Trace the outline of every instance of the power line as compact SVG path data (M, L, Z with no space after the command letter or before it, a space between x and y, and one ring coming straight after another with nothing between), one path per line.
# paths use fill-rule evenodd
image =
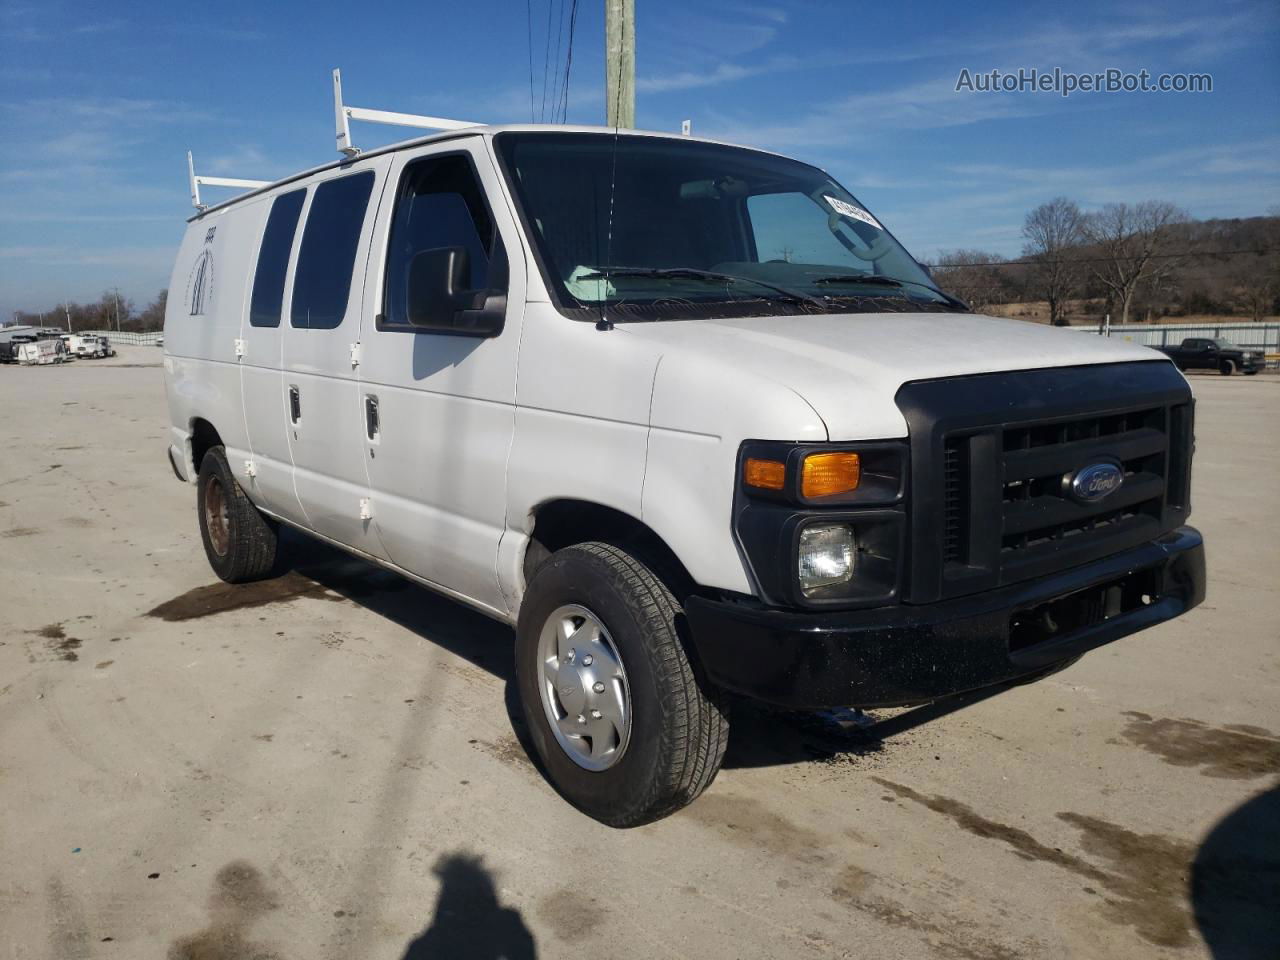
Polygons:
M554 0L547 0L547 20L545 34L543 65L543 76L541 108L539 115L539 120L544 122L546 114L547 86L550 58L550 33Z
M527 26L527 40L528 56L531 123L536 119L535 106L533 60L532 5L532 0L526 0Z
M562 89L561 123L566 123L569 104L569 87L573 57L573 51L575 38L578 9L578 0L572 0L569 17L569 29L564 78Z
M1259 256L1277 252L1269 249L1245 249L1243 250L1215 251L1191 250L1173 253L1127 256L1115 256L1088 258L1034 259L976 262L950 263L923 263L922 265L934 269L969 267L1036 266L1043 265L1099 263L1152 259L1172 259L1195 256L1201 257L1218 256L1230 256L1250 254Z
M557 0L556 5L557 40L553 62L555 66L552 81L551 112L551 123L556 122L556 116L559 112L560 94L560 65L561 50L564 31L564 0Z

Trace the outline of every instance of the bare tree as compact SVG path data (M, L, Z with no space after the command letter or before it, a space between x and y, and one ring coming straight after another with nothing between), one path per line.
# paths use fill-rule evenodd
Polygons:
M1255 323L1274 310L1280 297L1280 256L1274 253L1243 256L1233 264L1229 277L1239 301Z
M1077 248L1082 238L1083 216L1077 205L1066 197L1058 197L1035 208L1027 214L1022 231L1025 242L1022 254L1032 263L1030 280L1033 292L1048 302L1051 325L1066 325L1065 305L1080 283L1081 270L1077 258Z
M1145 201L1137 204L1110 204L1084 218L1082 227L1086 240L1095 248L1096 260L1092 265L1094 275L1106 288L1120 310L1120 324L1128 322L1135 295L1143 284L1160 285L1186 262L1186 249L1191 239L1190 233L1182 227L1190 221L1188 215L1174 204L1158 201Z
M1010 292L1007 280L998 265L1005 262L1005 258L998 254L972 249L960 249L940 253L931 272L942 289L967 302L971 307L980 308L993 304L1008 302Z
M1277 309L1277 303L1280 299L1280 218L1274 213L1266 218L1252 218L1240 223L1238 244L1249 251L1231 259L1226 278L1231 294L1256 322Z
M132 319L134 324L133 329L145 332L162 330L163 326L168 292L166 288L159 292L155 300L142 311Z

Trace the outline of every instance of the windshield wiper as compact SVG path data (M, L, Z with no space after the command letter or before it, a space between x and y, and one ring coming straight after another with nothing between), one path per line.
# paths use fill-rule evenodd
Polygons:
M903 280L893 277L859 274L855 275L832 275L819 278L810 282L816 284L857 284L876 285L900 288L910 285L923 288L943 298L945 302L958 310L969 312L969 306L962 301L929 284L917 281Z
M827 306L817 297L754 278L733 275L685 267L663 268L617 267L581 275L576 279L583 280L597 280L619 277L693 279L719 283L748 283L775 292L791 302L807 304L825 311Z
M860 274L858 275L835 275L820 277L810 282L816 284L871 284L902 288L904 282L891 277Z

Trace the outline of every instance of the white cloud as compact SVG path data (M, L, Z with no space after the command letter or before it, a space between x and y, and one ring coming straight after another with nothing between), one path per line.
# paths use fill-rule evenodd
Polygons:
M751 77L800 69L805 64L796 58L789 56L771 57L768 61L746 65L722 62L704 71L693 70L645 75L636 78L637 93L659 93L720 85Z

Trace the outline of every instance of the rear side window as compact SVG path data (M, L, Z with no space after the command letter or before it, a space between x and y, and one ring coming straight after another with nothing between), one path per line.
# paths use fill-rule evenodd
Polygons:
M478 179L467 155L452 154L419 160L407 168L402 179L389 244L384 318L380 327L409 327L407 315L407 281L410 264L417 253L427 250L455 246L467 249L470 266L469 290L482 290L488 288L495 229Z
M303 189L275 197L265 228L255 275L250 312L250 325L261 327L278 327L281 319L286 273L299 215L307 192Z
M305 226L295 276L291 312L291 324L295 327L313 329L332 329L340 325L346 313L359 237L374 181L372 170L362 173L327 181L316 188Z

